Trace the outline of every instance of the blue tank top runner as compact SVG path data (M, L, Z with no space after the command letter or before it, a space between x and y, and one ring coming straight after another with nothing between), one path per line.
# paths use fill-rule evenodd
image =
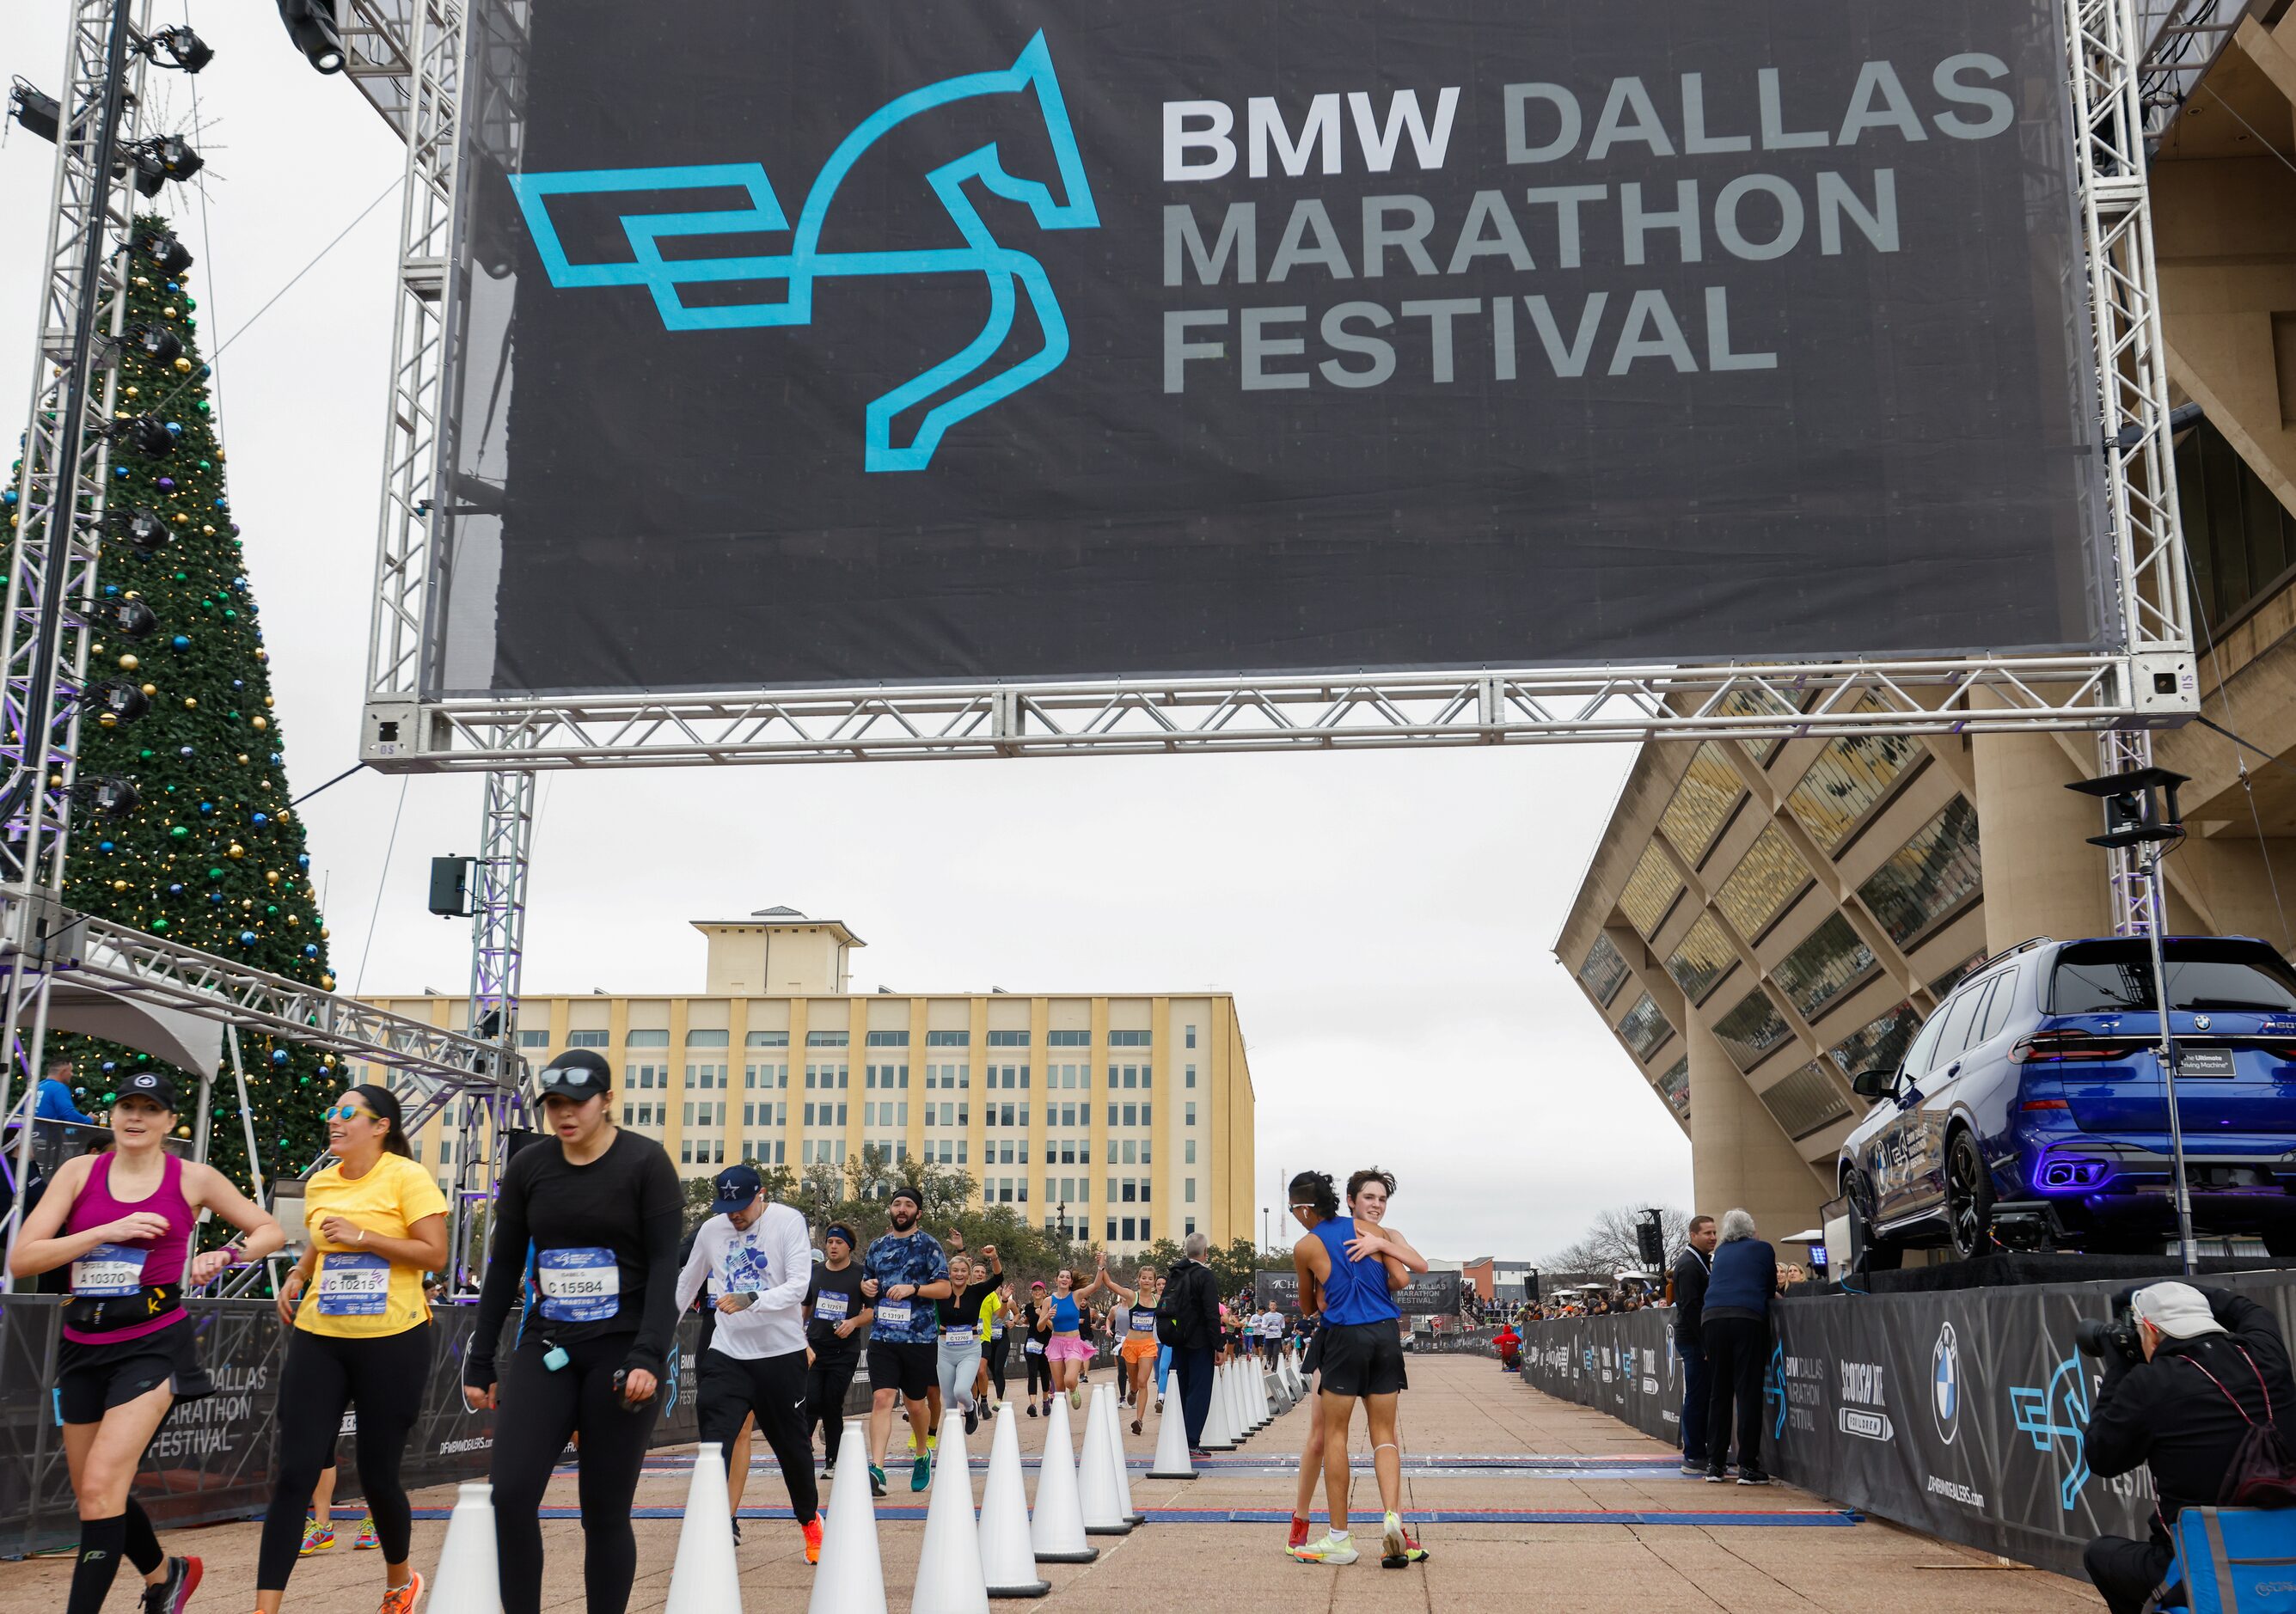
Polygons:
M1400 1315L1390 1296L1385 1264L1374 1256L1350 1261L1345 1248L1356 1233L1352 1217L1335 1217L1318 1224L1312 1232L1325 1245L1332 1270L1324 1287L1323 1319L1327 1324L1344 1325L1397 1320Z
M1077 1332L1080 1330L1081 1321L1078 1307L1072 1298L1066 1296L1055 1296L1053 1302L1054 1331L1057 1333Z

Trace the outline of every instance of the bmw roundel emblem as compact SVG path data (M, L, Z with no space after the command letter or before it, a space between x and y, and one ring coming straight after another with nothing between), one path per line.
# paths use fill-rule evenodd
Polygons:
M2211 1028L2212 1023L2211 1017L2205 1014L2196 1015L2194 1022L2195 1028L2202 1031L2206 1031Z
M1960 1388L1960 1367L1957 1338L1950 1323L1942 1324L1932 1351L1932 1407L1940 1438L1949 1446L1956 1438Z

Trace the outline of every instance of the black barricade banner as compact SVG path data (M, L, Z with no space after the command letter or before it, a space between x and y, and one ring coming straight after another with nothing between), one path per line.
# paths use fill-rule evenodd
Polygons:
M608 0L474 3L439 536L447 545L423 684L436 693L1245 673L2084 645L2109 636L2093 559L2102 471L2058 0L1745 0L1724 8L1577 0L980 0L941 7Z
M2088 1471L2081 1446L2102 1370L2072 1345L2078 1319L2106 1316L2125 1280L1921 1293L1783 1299L1775 1307L1775 1341L1765 1378L1764 1444L1782 1478L1846 1505L2039 1567L2079 1576L2081 1546L2101 1533L2144 1536L2154 1496L2146 1471L2104 1479ZM1607 1412L1669 1443L1679 1441L1680 1361L1671 1346L1671 1311L1534 1323L1525 1328L1523 1376L1535 1389ZM2296 1337L2296 1276L2258 1274L2206 1277L2203 1283L2245 1291L2273 1312L2285 1337Z
M1417 1275L1406 1287L1390 1291L1390 1297L1402 1315L1450 1316L1459 1312L1462 1294L1461 1275L1458 1272L1432 1272ZM1255 1274L1255 1302L1263 1308L1272 1306L1288 1317L1299 1316L1298 1279L1292 1273L1260 1271Z
M189 1303L202 1364L215 1385L214 1395L176 1405L154 1439L135 1483L135 1495L161 1529L251 1517L267 1505L275 1469L278 1382L288 1337L270 1300L204 1300ZM77 1540L78 1526L53 1397L62 1301L47 1297L13 1296L0 1299L0 1557L57 1549ZM432 1366L422 1406L406 1449L401 1472L410 1487L484 1477L489 1466L496 1413L468 1411L459 1389L475 1307L452 1305L434 1307ZM663 1388L665 1405L652 1435L656 1446L687 1443L696 1438L695 1365L700 1321L681 1319L676 1367ZM355 1408L342 1421L339 1497L357 1495Z

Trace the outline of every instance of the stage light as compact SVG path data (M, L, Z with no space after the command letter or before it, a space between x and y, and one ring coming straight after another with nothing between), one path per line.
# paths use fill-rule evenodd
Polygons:
M127 421L114 422L109 433L115 442L147 458L157 459L167 457L175 447L176 435L157 415L144 414Z
M179 135L148 138L130 148L129 157L133 166L135 188L142 196L155 196L167 182L188 180L204 167L203 159Z
M139 42L139 51L147 60L159 62L162 52L168 59L160 65L172 66L189 74L196 74L213 59L215 53L189 26L179 25L168 28Z
M179 278L192 267L195 260L176 237L157 231L145 234L143 242L144 250L155 267L168 278Z
M332 0L278 0L279 12L293 44L316 70L325 75L342 71L346 56Z
M183 353L183 344L174 332L160 325L138 326L130 335L134 344L147 359L162 365L171 365Z
M109 625L111 630L131 641L141 641L157 630L159 624L157 614L143 599L133 597L123 597L104 602L91 616ZM160 544L166 541L166 525L152 512L138 511L135 515L148 518L158 529Z
M59 142L61 130L61 107L58 102L20 77L13 80L10 94L11 113L16 122L29 132L52 143Z
M126 537L138 551L149 554L164 547L172 537L168 523L154 511L148 508L137 508L131 511L116 511L111 513L111 523L115 532ZM140 602L122 602L123 607L132 604L140 605ZM152 614L148 606L144 608L146 615ZM156 615L152 619L156 627Z
M88 692L89 703L97 709L99 725L108 729L134 721L149 712L151 701L139 686L127 679L115 679L96 685Z
M133 781L122 776L110 776L93 782L81 781L71 792L81 803L111 818L125 818L134 812L140 800L140 793Z

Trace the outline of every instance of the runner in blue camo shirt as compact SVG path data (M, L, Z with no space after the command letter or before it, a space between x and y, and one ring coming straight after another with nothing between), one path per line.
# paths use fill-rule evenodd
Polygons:
M891 1430L891 1411L897 1393L906 1403L913 1432L920 1434L911 1479L913 1491L924 1491L930 1481L934 1435L925 1396L937 1384L939 1320L934 1301L949 1297L948 1265L939 1244L920 1226L921 1197L906 1185L895 1189L888 1208L892 1230L872 1243L863 1258L863 1291L873 1306L874 1318L865 1361L873 1395L869 1425L872 1495L885 1495L883 1463Z

